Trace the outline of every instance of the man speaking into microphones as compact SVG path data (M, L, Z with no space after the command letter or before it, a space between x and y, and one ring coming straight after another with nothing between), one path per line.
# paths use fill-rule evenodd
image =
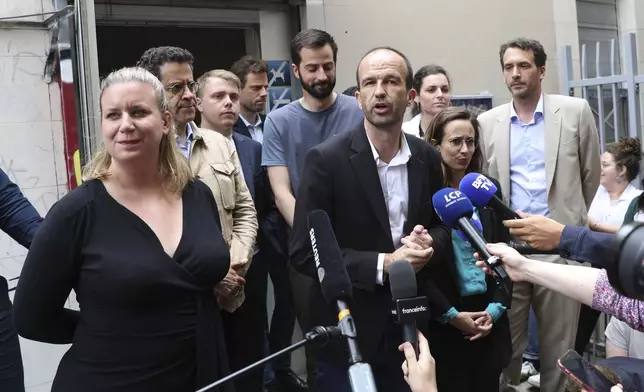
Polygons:
M410 390L399 369L404 357L397 349L403 341L401 326L394 323L391 313L392 296L389 285L389 268L395 260L406 260L413 268L416 275L418 296L427 296L429 314L443 315L451 306L432 280L432 276L443 276L439 269L444 268L443 255L451 243L449 231L440 221L431 204L431 195L442 187L443 180L439 153L422 140L402 133L402 124L405 111L415 98L412 82L413 71L406 57L395 49L377 48L368 52L360 62L357 71L357 99L365 114L365 121L360 127L334 137L311 149L305 160L297 195L291 249L291 264L300 272L319 279L306 218L315 210L322 210L329 216L352 287L351 314L355 323L358 347L363 360L370 364L378 390L389 392L406 392ZM320 392L351 392L347 375L349 354L346 341L323 347L319 353L317 385ZM315 284L310 299L312 325L327 325L338 322L337 307L327 305L320 293L320 286ZM420 330L426 329L426 325L418 325Z

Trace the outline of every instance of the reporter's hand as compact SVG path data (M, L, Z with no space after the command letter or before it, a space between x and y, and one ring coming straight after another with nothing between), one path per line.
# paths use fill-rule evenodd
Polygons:
M230 268L227 274L222 281L216 284L214 289L215 293L220 295L224 297L233 297L237 295L242 291L244 286L246 282L244 278L237 273L233 268Z
M557 248L559 244L563 230L565 226L553 220L543 216L529 214L518 211L517 212L522 219L506 220L502 222L509 230L510 234L525 242L530 246L539 250L552 250Z
M526 258L517 251L503 243L496 243L494 244L487 244L486 248L490 254L497 256L501 259L502 265L510 278L514 282L518 282L526 280L526 276L524 270L526 263L530 263L530 260ZM473 256L478 259L476 263L478 267L482 268L485 273L492 275L493 271L487 267L487 266L476 252Z
M419 352L418 359L412 345L407 342L399 346L399 350L404 352L406 358L402 365L402 369L404 377L412 392L437 392L435 368L435 361L431 354L428 343L423 334L418 332Z

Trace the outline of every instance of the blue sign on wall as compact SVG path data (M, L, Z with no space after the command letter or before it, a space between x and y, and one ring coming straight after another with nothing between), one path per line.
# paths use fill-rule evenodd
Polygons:
M289 87L269 87L268 95L269 95L268 99L269 105L268 110L269 112L277 109L290 103L292 99L291 88Z
M268 67L268 87L291 87L291 75L290 62L287 60L274 60L272 61L267 61Z

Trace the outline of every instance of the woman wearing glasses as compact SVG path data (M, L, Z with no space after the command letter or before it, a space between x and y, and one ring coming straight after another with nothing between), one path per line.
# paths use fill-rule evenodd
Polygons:
M506 311L509 299L503 299L494 282L476 267L473 255L475 251L467 241L460 237L460 233L452 231L453 262L445 264L443 273L436 277L436 283L453 306L439 321L431 321L428 336L436 362L436 371L438 390L454 392L498 392L501 371L511 358L511 344L509 326ZM441 152L446 187L458 188L460 181L468 172L482 172L483 164L482 152L477 148L480 136L478 120L467 110L457 107L449 107L436 114L429 126L424 138ZM480 221L483 235L488 242L508 242L510 233L490 210L476 210L473 219ZM498 181L492 180L498 188L497 196L501 198L501 190Z

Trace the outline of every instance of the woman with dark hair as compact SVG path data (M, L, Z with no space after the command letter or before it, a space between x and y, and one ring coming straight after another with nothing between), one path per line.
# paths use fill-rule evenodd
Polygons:
M512 352L509 324L506 312L509 299L502 298L494 280L475 267L474 249L457 231L452 230L452 262L446 264L435 274L436 283L453 306L439 321L430 321L428 337L436 360L436 370L438 390L454 392L498 392L500 372L509 362ZM483 157L479 147L480 133L478 120L465 108L451 107L438 112L430 123L424 138L438 149L442 158L442 164L446 187L458 188L460 181L467 173L474 172L481 173L483 169ZM510 235L500 219L487 209L476 210L473 219L480 221L484 238L489 242L509 242ZM498 188L497 197L502 197L499 182L491 178Z
M410 134L423 138L426 130L433 117L439 112L449 106L451 97L451 83L447 73L443 67L436 65L428 65L419 69L414 76L413 81L413 87L417 93L412 110L413 117L412 120L403 123L403 131Z
M641 143L637 138L624 138L608 147L601 157L601 175L599 188L589 210L589 228L594 231L615 233L622 224L631 201L643 192L630 183L639 175L642 156Z
M636 208L633 203L639 203L641 190L630 184L639 174L642 157L641 143L637 138L622 138L619 142L608 146L607 150L601 155L601 170L600 185L594 198L588 213L589 228L594 231L610 233L616 233L622 223L632 222ZM582 305L579 316L575 348L576 352L583 353L586 349L601 312L594 310L588 306Z

